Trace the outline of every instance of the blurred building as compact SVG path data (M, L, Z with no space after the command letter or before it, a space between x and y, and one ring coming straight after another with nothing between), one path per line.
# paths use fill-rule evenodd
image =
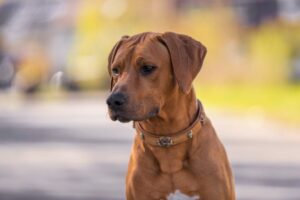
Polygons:
M237 12L240 17L242 23L248 26L257 26L265 22L279 19L290 22L300 22L300 0L233 0L232 2L234 6L237 10Z
M77 0L5 0L0 2L0 87L6 88L12 85L24 91L34 91L41 86L47 86L52 76L57 72L63 72L63 84L70 89L79 89L98 88L106 83L106 60L108 52L115 41L119 39L121 35L151 30L156 31L162 31L171 30L181 32L204 38L210 46L210 51L218 58L213 61L208 60L211 69L215 70L212 66L222 65L233 66L229 71L237 77L243 80L243 69L241 68L254 60L252 64L258 66L252 70L260 70L261 66L273 65L270 54L269 61L260 61L265 55L258 55L260 65L252 55L257 56L265 47L256 48L258 40L268 38L259 32L273 32L277 34L275 28L269 30L259 29L275 22L280 22L281 27L294 26L273 40L279 43L287 42L288 46L284 51L284 57L279 65L286 65L288 59L289 67L285 66L290 72L290 79L295 80L300 79L299 70L299 39L295 30L300 23L300 0L168 0L164 1L156 0L150 2L133 0L95 0L91 1ZM234 79L230 74L224 72L220 76ZM218 34L224 29L228 30L222 35ZM258 30L256 35L252 36L254 30ZM267 70L261 73L270 74ZM252 41L255 48L251 49ZM262 81L266 78L262 76ZM220 60L219 64L216 60Z
M12 0L8 1L5 1L0 8L0 30L3 38L5 49L1 49L16 61L17 66L16 70L16 83L17 87L21 87L25 90L30 90L41 84L46 84L49 78L55 71L64 70L69 49L72 42L74 31L74 4L76 4L76 0L70 3L70 1L52 0L31 0L27 1L17 0ZM26 74L36 74L31 76Z

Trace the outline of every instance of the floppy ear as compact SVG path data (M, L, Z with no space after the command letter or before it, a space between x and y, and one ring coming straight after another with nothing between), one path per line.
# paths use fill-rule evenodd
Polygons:
M174 74L177 82L180 88L183 92L187 94L191 90L193 80L194 80L201 68L207 51L205 46L199 42L188 36L171 32L167 32L162 34L159 38L167 48L169 52L173 69Z
M122 43L125 39L129 38L129 36L125 35L126 36L122 36L122 38L115 44L108 57L108 71L111 78L110 90L112 90L112 89L114 85L114 81L112 76L111 75L111 65L113 62L116 54Z

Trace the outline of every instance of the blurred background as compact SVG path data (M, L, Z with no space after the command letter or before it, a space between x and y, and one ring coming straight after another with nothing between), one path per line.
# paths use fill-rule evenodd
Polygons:
M105 98L108 94L109 79L107 71L107 57L114 44L124 35L131 35L146 31L161 32L172 31L189 35L205 44L208 50L204 65L194 84L196 90L227 149L233 168L236 180L237 198L243 200L300 200L300 194L300 0L153 0L149 1L127 0L0 0L0 199L57 200L124 199L124 179L134 130L131 125L111 122L106 112Z

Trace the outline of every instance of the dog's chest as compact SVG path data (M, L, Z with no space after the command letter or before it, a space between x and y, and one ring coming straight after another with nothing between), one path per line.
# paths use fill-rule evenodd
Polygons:
M144 176L141 180L141 177L137 178L134 182L139 182L139 187L147 188L149 196L147 199L156 200L166 200L168 196L173 197L169 199L178 199L174 196L170 195L176 191L178 191L187 196L193 197L194 196L200 196L199 191L199 186L196 177L190 171L185 169L182 169L178 171L173 173L167 173L161 172L154 176L149 174L143 173ZM141 196L145 196L145 193L142 193Z
M159 199L158 197L164 196L172 193L177 190L185 194L190 196L199 195L198 191L199 191L198 179L195 175L195 172L190 171L193 168L187 159L187 153L186 148L184 145L181 147L177 147L176 150L167 150L163 151L160 149L152 149L153 154L155 161L156 168L159 173L144 180L148 182L152 182L153 187L152 198L155 199ZM147 170L147 166L141 166L141 170ZM146 175L146 172L142 174Z

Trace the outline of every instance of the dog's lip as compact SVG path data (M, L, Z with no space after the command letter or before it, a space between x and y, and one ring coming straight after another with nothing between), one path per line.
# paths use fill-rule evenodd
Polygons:
M131 119L120 116L119 115L116 119L119 121L124 123L132 121L131 120Z
M154 108L149 114L150 119L152 117L153 117L157 116L160 111L161 110L157 107L158 108Z
M116 121L117 120L121 122L128 122L132 120L127 117L125 117L119 113L111 113L111 115L110 116L113 121Z
M110 110L110 118L114 121L118 121L126 123L124 122L137 121L143 121L148 119L151 118L156 117L160 110L159 108L155 108L150 112L149 112L146 116L140 117L129 115L127 114L129 113L124 113L121 111L114 111Z

